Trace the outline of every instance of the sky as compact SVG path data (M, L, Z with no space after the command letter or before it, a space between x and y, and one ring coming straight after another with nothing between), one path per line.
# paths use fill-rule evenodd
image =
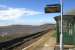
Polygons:
M26 25L40 25L48 23L52 23L52 24L56 23L54 19L54 17L60 15L60 13L52 13L46 14L44 11L44 7L48 4L53 4L60 3L60 0L0 0L0 26L11 25L19 24ZM75 8L75 5L74 7L75 3L74 4L75 0L63 0L63 8L64 12L66 12L70 10Z

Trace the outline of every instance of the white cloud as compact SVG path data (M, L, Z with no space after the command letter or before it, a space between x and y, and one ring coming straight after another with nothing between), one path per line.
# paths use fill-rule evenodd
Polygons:
M0 20L9 20L18 19L20 17L24 16L37 15L41 14L43 13L32 10L24 8L13 8L2 5L0 5Z

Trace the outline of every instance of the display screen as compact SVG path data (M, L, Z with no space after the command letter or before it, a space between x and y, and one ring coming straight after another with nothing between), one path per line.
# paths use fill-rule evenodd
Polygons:
M59 5L55 5L51 6L46 6L45 9L45 13L56 13L61 11L61 9Z

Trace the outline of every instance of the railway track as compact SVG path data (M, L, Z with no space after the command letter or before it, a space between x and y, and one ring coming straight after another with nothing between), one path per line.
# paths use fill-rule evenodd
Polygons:
M17 47L27 42L39 37L43 35L49 31L50 30L46 30L44 31L43 31L33 34L23 37L20 37L9 41L3 42L0 43L0 50L11 50L15 47Z

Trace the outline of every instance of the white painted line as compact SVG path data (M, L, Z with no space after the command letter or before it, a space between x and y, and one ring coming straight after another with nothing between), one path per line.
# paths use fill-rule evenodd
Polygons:
M41 38L35 42L24 48L21 50L27 50L28 48L34 46L32 45L37 45L35 44L40 45L38 44L37 43L43 40L44 35L42 36L41 37Z
M43 45L46 47L47 47L50 45L48 44Z
M35 42L36 43L33 43L27 47L26 47L21 50L25 50L30 47L36 44L37 44L37 42L43 39L39 39L39 40Z

